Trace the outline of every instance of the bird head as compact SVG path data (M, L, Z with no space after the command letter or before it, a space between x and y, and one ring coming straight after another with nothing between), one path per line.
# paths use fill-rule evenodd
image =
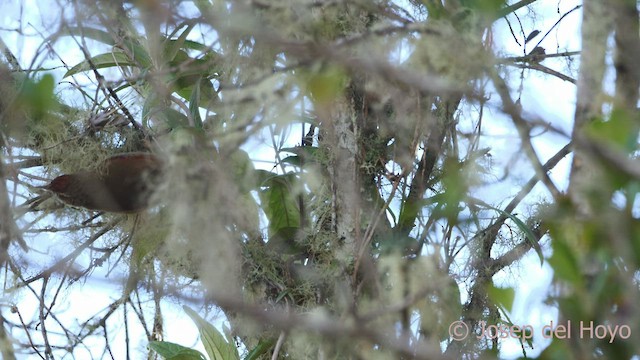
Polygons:
M83 200L86 196L82 192L79 176L78 174L67 174L56 177L49 184L41 187L54 193L64 202L74 205L78 205L82 206Z
M73 175L61 175L52 180L49 184L42 187L43 188L53 192L57 194L63 194L68 191L70 186L73 181Z

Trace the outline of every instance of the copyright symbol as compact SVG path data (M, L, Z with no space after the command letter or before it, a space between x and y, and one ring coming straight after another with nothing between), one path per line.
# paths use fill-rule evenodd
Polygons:
M467 338L469 332L468 325L462 321L458 320L459 321L454 321L449 327L449 336L455 341L459 341L463 340Z

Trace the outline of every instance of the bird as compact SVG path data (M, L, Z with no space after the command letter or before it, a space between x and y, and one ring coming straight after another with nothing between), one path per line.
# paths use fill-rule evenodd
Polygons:
M161 158L151 153L134 152L115 155L108 158L95 170L84 170L74 173L62 175L54 178L48 185L41 187L56 194L60 200L69 205L90 210L120 213L137 213L149 207L153 191L160 183L164 165Z
M546 53L545 49L543 47L537 46L526 56L529 58L530 63L538 63L545 59Z

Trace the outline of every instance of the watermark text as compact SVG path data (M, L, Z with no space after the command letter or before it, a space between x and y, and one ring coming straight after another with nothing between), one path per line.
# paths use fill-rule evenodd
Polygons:
M548 324L543 326L540 333L543 338L548 339L570 339L574 337L581 339L596 339L608 341L610 343L620 339L629 339L632 334L630 326L626 325L598 324L591 321L584 321L574 322L568 320L563 323L555 323L552 321ZM531 325L488 324L481 320L477 334L472 334L478 339L517 339L522 341L526 341L534 337L535 328ZM449 325L449 334L452 339L456 341L461 341L466 339L469 335L469 325L462 321L455 321Z

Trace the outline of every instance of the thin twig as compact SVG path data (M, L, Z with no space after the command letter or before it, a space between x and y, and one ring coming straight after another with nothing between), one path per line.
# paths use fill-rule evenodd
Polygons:
M122 221L123 217L117 217L106 225L99 231L91 237L62 259L57 262L52 266L31 278L27 279L22 283L16 286L18 287L22 287L40 279L46 278L67 264L70 260L74 259L98 239L114 228L118 223Z
M283 331L281 331L276 343L274 349L271 359L271 360L275 360L278 359L279 352L284 341L286 337L286 333Z

